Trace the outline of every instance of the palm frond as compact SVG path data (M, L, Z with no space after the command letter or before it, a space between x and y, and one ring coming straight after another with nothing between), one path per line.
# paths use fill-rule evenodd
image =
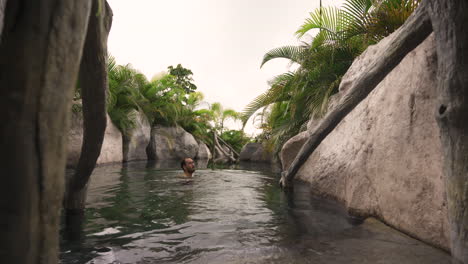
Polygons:
M203 93L199 92L195 92L188 94L188 97L186 101L187 105L188 108L193 111L195 108L199 106L202 102L204 98L204 97Z
M258 96L250 103L246 106L242 112L241 118L244 125L248 120L256 111L273 103L286 100L288 96L286 92L291 84L295 76L293 72L288 72L277 76L272 80L270 82L271 87L264 93Z
M262 64L274 58L287 58L293 63L298 63L299 67L283 76L278 76L269 82L270 89L258 96L245 107L243 114L244 123L259 110L263 107L264 111L254 116L262 118L262 138L268 141L278 151L286 140L305 128L308 120L312 118L319 118L327 111L329 99L338 89L341 78L349 68L354 59L370 45L388 35L401 25L414 10L421 0L346 0L341 10L334 7L316 9L296 32L297 37L302 37L311 30L318 29L317 33L310 44L302 45L302 49L294 46L278 48L271 51L265 55Z
M271 50L265 54L261 63L261 67L267 62L273 59L282 58L288 59L293 62L296 63L301 64L304 54L307 50L307 48L303 46L285 46L277 48Z
M306 19L305 23L296 31L296 36L299 38L304 36L305 34L314 29L318 29L322 31L323 37L328 41L333 42L342 39L343 30L343 26L342 11L335 7L322 7L324 8L319 8L314 11L309 13L310 17Z

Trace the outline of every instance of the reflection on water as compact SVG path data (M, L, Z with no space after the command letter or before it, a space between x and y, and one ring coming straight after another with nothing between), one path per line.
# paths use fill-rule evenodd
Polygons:
M233 169L217 170L202 169L197 171L194 180L187 183L181 177L181 170L167 169L179 167L178 163L137 163L99 167L94 172L88 194L82 240L72 241L62 238L62 263L92 263L96 264L113 263L375 263L385 257L399 255L398 262L392 262L392 258L378 263L417 263L422 260L426 263L450 263L446 254L391 231L375 222L354 226L349 223L343 210L334 203L313 198L305 184L297 183L293 194L286 195L279 190L276 176L272 173ZM203 167L203 163L196 166Z

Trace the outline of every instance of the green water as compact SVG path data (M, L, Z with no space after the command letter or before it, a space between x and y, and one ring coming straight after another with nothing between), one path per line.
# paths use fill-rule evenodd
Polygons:
M84 226L79 231L79 239L70 240L63 229L61 247L61 264L86 263L90 264L119 263L410 263L449 263L450 259L446 253L423 244L373 222L357 226L351 224L342 208L336 203L315 198L311 194L306 184L298 182L293 194L284 194L277 186L277 174L268 172L268 168L242 168L218 170L198 169L192 182L187 182L179 177L182 172L178 169L165 169L175 164L150 164L138 162L129 164L98 167L93 174L87 198Z

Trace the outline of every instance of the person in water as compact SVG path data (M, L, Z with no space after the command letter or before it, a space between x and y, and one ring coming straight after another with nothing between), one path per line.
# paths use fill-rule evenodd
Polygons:
M181 162L181 168L183 169L185 177L188 178L192 178L195 171L195 163L193 159L191 158L184 158Z

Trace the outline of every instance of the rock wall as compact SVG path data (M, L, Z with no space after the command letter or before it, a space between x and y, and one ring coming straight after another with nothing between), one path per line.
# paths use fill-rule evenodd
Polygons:
M200 160L209 160L213 157L212 156L211 152L209 148L204 142L198 141L197 142L199 147L198 148L197 155L196 153L195 159Z
M120 162L123 160L122 145L122 136L119 130L111 121L110 117L107 115L107 122L104 140L102 146L101 153L97 161L97 164L116 162ZM72 111L69 133L68 133L67 156L67 167L72 168L77 166L81 150L83 138L83 120L82 113L78 111Z
M267 151L266 150L261 143L248 143L242 148L239 159L241 161L263 162L271 162L272 158L272 154Z
M156 126L152 129L144 115L136 112L137 118L136 128L132 130L129 136L122 136L121 132L113 124L108 115L106 131L101 153L98 159L97 164L127 161L142 160L179 160L185 157L190 157L208 161L211 157L211 153L208 147L202 142L197 142L191 134L179 127L170 127ZM77 165L81 151L81 147L83 135L83 120L81 111L72 111L71 124L68 136L68 142L67 149L68 153L67 160L67 168L73 168Z
M310 183L313 189L319 194L340 200L354 213L376 216L392 226L422 240L445 249L449 249L447 213L442 165L442 152L438 126L435 119L436 103L436 77L437 61L433 36L430 36L417 48L406 56L402 62L381 82L371 94L352 111L320 145L298 172L297 177ZM380 48L378 44L367 49L353 64L343 79L338 96L346 92L346 87L356 79L363 65L374 59L375 51ZM310 132L303 132L290 140L284 147L281 154L283 169L288 168Z
M135 110L134 114L136 118L136 127L130 131L129 136L123 135L123 161L125 162L135 160L146 160L147 156L146 149L150 141L151 127L146 117L142 114L136 111Z
M166 127L157 125L152 128L150 142L147 148L148 159L153 160L180 160L186 157L196 158L199 149L199 145L193 136L180 127Z

